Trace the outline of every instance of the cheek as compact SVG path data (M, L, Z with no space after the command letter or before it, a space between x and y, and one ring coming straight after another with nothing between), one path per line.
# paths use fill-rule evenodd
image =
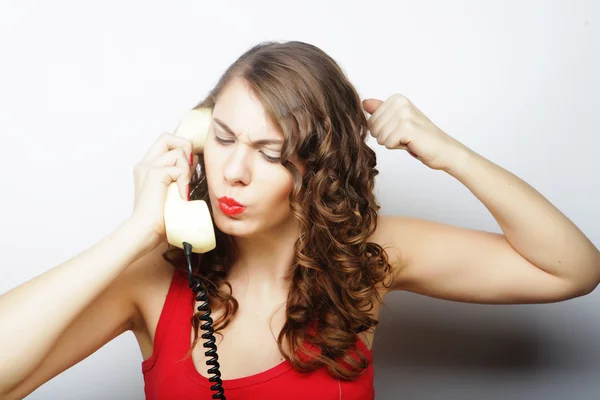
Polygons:
M272 170L270 174L272 178L267 181L270 189L268 192L273 201L269 201L269 203L276 207L289 209L289 198L294 186L294 181L291 173L285 167L281 166L277 168L276 174ZM304 166L296 163L295 164L302 176L304 173ZM273 185L272 182L280 182L277 186Z
M288 201L292 186L290 185L286 185L281 188L276 195L279 202Z
M276 186L271 183L274 181L270 181L269 185L271 186L270 197L273 200L269 202L275 207L280 208L287 208L289 204L289 196L291 191L293 187L293 179L286 174L284 176L283 174L274 182L280 182L280 184Z
M205 155L204 158L204 168L203 172L208 184L210 184L211 180L212 168L212 163L211 158Z
M218 148L216 148L212 145L207 142L207 144L204 149L204 172L207 179L210 184L212 175L219 169L219 165L216 164L219 158L218 155Z

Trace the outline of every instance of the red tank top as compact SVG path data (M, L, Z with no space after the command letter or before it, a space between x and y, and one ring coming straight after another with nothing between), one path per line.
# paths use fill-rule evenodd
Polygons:
M182 361L191 344L191 328L190 319L194 312L194 300L192 291L188 286L187 273L180 271L175 271L159 320L156 331L152 356L142 362L142 370L144 377L146 399L210 399L214 392L210 390L211 383L195 369L191 356ZM223 380L224 394L228 400L246 400L272 398L291 400L299 399L346 400L365 400L374 399L372 353L361 340L357 338L357 346L369 361L369 366L356 381L340 381L332 377L325 367L310 373L298 373L287 360L267 370L250 376L234 379ZM201 346L201 338L197 345Z

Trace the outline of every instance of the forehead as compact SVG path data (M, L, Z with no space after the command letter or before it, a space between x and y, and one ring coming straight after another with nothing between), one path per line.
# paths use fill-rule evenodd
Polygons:
M259 134L261 138L278 138L282 136L276 127L269 120L263 106L247 84L241 78L236 78L230 82L220 94L215 104L213 111L213 117L222 121L227 125L238 135L244 134L257 139Z

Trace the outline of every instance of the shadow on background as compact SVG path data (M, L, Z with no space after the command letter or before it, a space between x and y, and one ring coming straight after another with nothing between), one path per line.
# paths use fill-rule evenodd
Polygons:
M543 305L485 305L450 302L404 292L388 293L380 315L380 324L375 334L374 353L376 364L401 366L504 370L527 369L551 369L588 370L597 367L597 353L588 347L592 338L585 337L595 330L584 324L591 321L589 315L581 314L576 311L590 309L582 305L583 300Z
M543 346L534 332L519 331L513 333L478 330L471 326L456 326L449 324L440 325L420 319L402 319L398 317L382 323L374 345L374 353L378 364L389 363L399 366L421 366L463 368L496 368L500 369L537 368L541 366L539 354Z

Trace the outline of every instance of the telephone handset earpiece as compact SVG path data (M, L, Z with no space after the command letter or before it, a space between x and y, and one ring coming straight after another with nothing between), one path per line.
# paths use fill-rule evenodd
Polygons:
M199 200L189 201L181 198L177 185L174 181L168 186L164 209L164 217L167 240L170 244L183 249L187 260L189 276L189 285L193 293L198 293L195 300L202 303L196 309L203 313L199 319L205 322L199 328L206 331L200 336L206 340L202 347L209 349L205 355L211 358L205 362L210 367L207 372L213 375L208 380L213 383L210 389L217 392L211 398L225 400L218 360L217 350L207 292L200 279L193 275L192 253L205 253L212 250L216 247L216 240L210 212L205 201ZM198 108L190 111L183 117L174 134L192 140L194 154L203 151L212 115L212 110L205 108Z

